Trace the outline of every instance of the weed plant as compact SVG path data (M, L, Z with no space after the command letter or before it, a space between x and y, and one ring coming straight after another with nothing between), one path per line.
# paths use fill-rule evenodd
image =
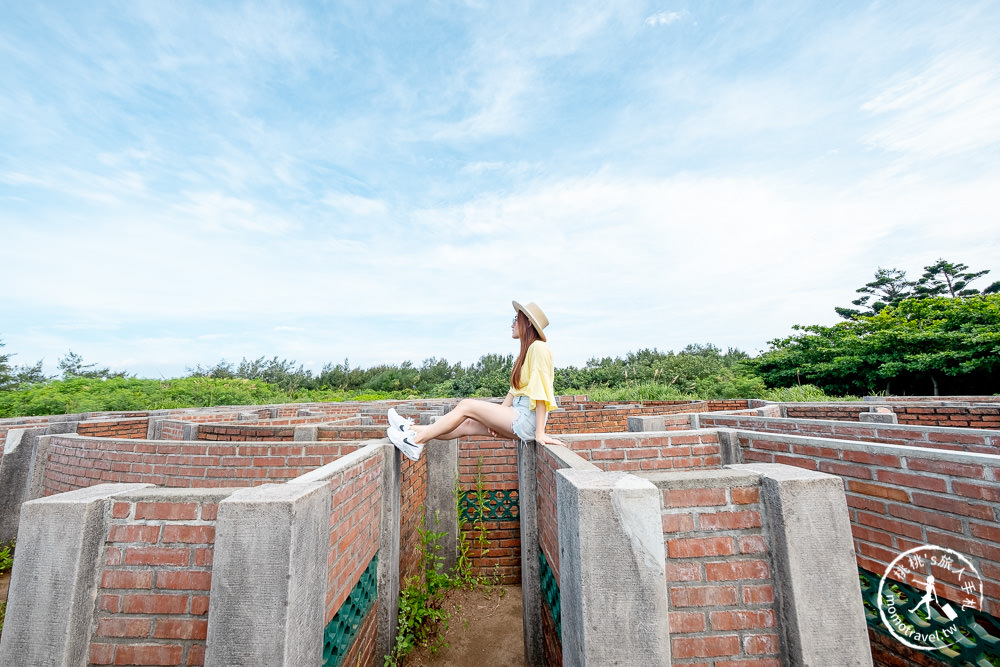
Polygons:
M12 569L13 563L14 552L16 541L12 541L7 545L0 547L0 575L7 573Z
M13 540L11 543L0 548L0 575L10 572L13 565L13 556L15 544ZM0 601L0 633L2 633L4 622L6 606L6 601Z
M451 572L444 573L441 541L447 533L428 530L422 511L418 533L420 539L418 550L419 573L406 579L400 592L399 613L396 639L391 653L384 658L384 667L398 667L409 653L419 646L428 647L432 654L448 646L443 637L450 624L450 614L442 607L448 591L461 588L471 591L482 585L489 595L501 581L498 565L491 576L473 574L469 534L463 529L462 490L456 478L453 494L458 524L458 538L456 563ZM489 535L485 520L489 500L482 473L482 458L478 460L474 499L476 503L473 529L476 533L475 542L478 555L481 559L489 553Z

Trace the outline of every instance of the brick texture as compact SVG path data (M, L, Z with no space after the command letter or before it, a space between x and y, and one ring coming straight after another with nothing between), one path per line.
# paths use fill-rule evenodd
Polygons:
M92 664L141 665L178 665L203 664L204 646L207 630L208 598L211 586L211 555L214 545L217 502L175 502L165 495L161 501L154 499L142 502L115 500L103 560L105 566L99 577L98 603L94 621L90 657Z
M769 550L763 533L759 487L714 486L707 482L700 488L662 489L664 538L668 553L667 583L671 613L672 658L679 664L756 664L757 659L780 665L774 590ZM772 642L760 642L760 636L773 638Z

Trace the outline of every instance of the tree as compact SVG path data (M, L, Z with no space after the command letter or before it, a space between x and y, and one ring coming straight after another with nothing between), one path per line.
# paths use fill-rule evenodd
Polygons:
M0 390L6 390L12 386L14 379L9 361L11 355L7 354L0 354ZM0 340L0 348L5 347L4 343Z
M864 295L853 301L853 305L869 309L865 310L835 307L835 311L845 319L852 320L863 315L868 316L875 314L887 306L896 305L903 300L911 296L915 283L907 280L904 271L897 269L887 269L879 267L876 272L874 280L855 291ZM876 297L875 301L868 305L872 297Z
M127 373L124 371L113 372L108 368L96 368L97 363L84 364L82 356L74 353L70 349L67 355L59 359L57 366L62 372L62 379L66 380L76 378L108 379L118 377L126 377Z
M978 290L967 287L971 282L987 274L990 270L984 270L973 272L968 271L968 266L962 263L954 264L940 258L935 264L925 267L925 272L916 284L916 295L923 298L941 296L949 296L953 298L978 294ZM997 287L995 282L988 290Z
M43 383L50 379L42 372L43 362L42 359L30 366L26 365L12 366L9 362L10 358L17 355L9 354L0 354L0 391L14 390L35 384ZM0 340L0 348L5 347L4 343Z
M832 326L795 327L800 333L770 342L772 349L747 363L771 386L783 387L801 383L812 383L833 394L883 392L929 394L990 394L1000 391L997 372L1000 368L1000 293L959 298L941 297L907 299L894 306L887 306L873 316L864 316Z

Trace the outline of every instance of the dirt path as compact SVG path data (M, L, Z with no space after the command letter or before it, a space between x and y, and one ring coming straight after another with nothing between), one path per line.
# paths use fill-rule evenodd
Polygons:
M521 588L517 586L495 587L490 594L481 589L473 591L451 591L444 605L450 613L449 629L445 634L445 640L449 646L432 655L425 649L419 648L409 655L404 662L405 667L518 667L524 665Z

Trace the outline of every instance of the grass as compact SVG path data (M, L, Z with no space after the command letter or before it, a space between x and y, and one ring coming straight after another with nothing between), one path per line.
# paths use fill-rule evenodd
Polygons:
M0 574L4 574L10 571L13 565L13 558L15 543L13 540L11 543L0 548Z
M15 543L13 540L11 543L0 548L0 575L5 574L11 571L13 563L13 556ZM6 601L0 601L0 633L2 633L4 623L6 607Z

